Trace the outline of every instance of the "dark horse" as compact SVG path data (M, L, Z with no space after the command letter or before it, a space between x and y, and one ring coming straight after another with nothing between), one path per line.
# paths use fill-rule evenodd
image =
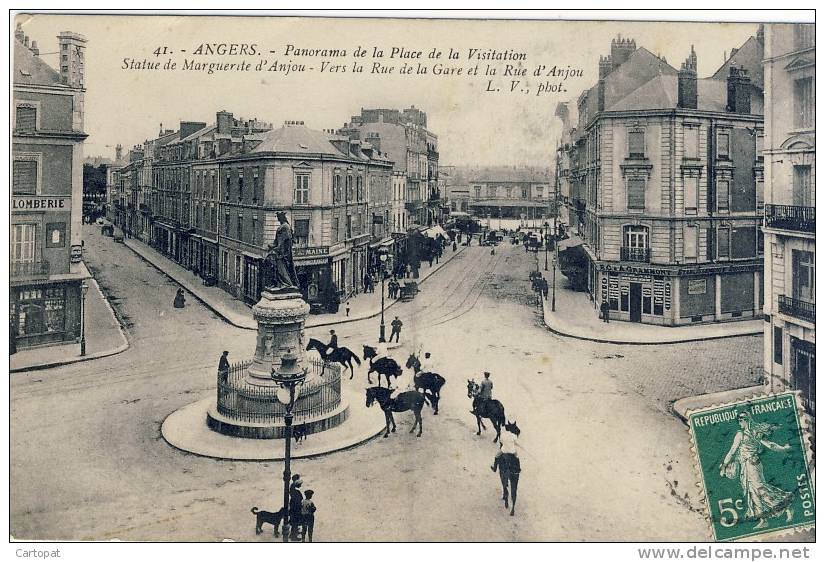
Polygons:
M416 391L422 390L426 394L427 390L431 393L429 399L432 405L434 411L434 415L438 415L438 407L440 396L440 391L446 381L442 376L436 373L420 373L421 364L417 354L411 353L406 363L406 367L413 369L415 374L413 380Z
M480 387L473 379L469 379L467 387L468 398L473 399L473 408L472 412L476 417L478 428L477 435L480 435L482 429L486 429L481 418L487 418L491 420L496 431L496 436L493 442L497 442L500 437L501 428L505 422L505 413L503 405L498 400L492 399L483 399L480 395Z
M503 493L502 498L506 508L511 507L509 515L513 516L517 499L517 493L518 485L521 469L520 460L516 455L509 453L502 453L497 462ZM520 435L520 429L515 421L504 425L505 430L516 435ZM508 483L510 492L511 506L508 504Z
M372 384L370 374L375 371L378 375L378 385L381 386L381 375L385 375L389 389L390 385L390 375L396 378L402 375L402 370L399 364L391 358L384 357L374 360L377 355L376 348L365 345L363 345L363 360L369 360L370 367L368 371L368 384Z
M417 436L420 437L423 430L421 412L425 402L425 396L416 391L408 391L400 393L394 398L391 397L391 389L380 387L370 387L366 389L366 406L370 407L376 400L385 414L386 426L385 438L387 438L390 432L390 425L392 425L392 432L396 432L396 426L393 416L393 412L402 412L411 410L415 417L415 422L410 430L411 434L418 426L418 432Z
M318 352L323 362L321 375L322 377L327 362L338 363L345 367L350 369L351 373L350 379L352 379L354 374L354 368L352 362L353 358L360 367L361 362L357 355L345 347L338 347L331 352L327 353L328 346L318 339L311 338L305 350L315 349Z

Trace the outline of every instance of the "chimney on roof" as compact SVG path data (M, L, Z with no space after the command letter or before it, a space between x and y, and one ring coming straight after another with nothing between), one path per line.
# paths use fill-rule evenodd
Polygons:
M764 44L764 37L765 29L764 24L760 24L757 31L756 38L763 46Z
M682 64L678 74L678 107L688 109L698 109L697 57L693 45L691 45L691 53Z
M609 74L612 69L611 63L611 59L610 54L606 56L600 56L599 65L599 79L603 79Z
M730 54L730 58L733 58L738 51L738 48L732 48Z
M743 66L737 67L732 64L727 81L727 106L726 108L727 112L749 114L751 111L751 80Z
M115 153L116 157L116 161L121 161L122 159L122 152L123 148L121 144L117 144Z
M40 52L36 41L32 41L31 46L31 51L35 56L39 56Z
M636 44L634 39L623 39L620 34L619 36L611 41L611 52L610 57L612 65L611 70L614 70L629 59L629 58L636 49Z
M85 46L87 39L82 35L68 31L59 33L58 38L60 55L60 72L61 82L73 88L85 88Z
M18 41L22 42L24 37L24 34L22 30L22 25L19 23L17 23L15 31L15 37Z
M233 125L233 113L223 110L216 112L217 134L231 134L231 130Z
M24 34L23 41L24 46L29 47L29 38L26 34L25 36Z

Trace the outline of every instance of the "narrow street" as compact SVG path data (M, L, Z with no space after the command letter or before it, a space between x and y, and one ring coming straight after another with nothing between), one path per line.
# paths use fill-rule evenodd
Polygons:
M404 321L403 348L393 354L402 364L410 350L431 351L437 369L447 380L437 418L426 408L422 438L406 433L412 422L410 413L397 414L398 432L344 452L297 462L293 468L316 493L316 541L540 540L551 541L696 541L708 539L697 492L687 430L669 411L671 401L685 396L755 383L760 376L761 337L662 346L658 348L597 344L558 337L543 329L527 276L537 262L520 247L504 244L492 256L488 248L470 247L425 283L415 300L389 309L387 323L397 314ZM18 539L272 541L271 527L256 537L250 507L277 510L281 491L281 464L213 460L177 451L160 438L159 424L174 410L213 393L215 368L221 349L231 350L230 360L243 360L254 353L255 333L231 327L191 297L183 310L171 307L176 285L124 246L94 233L86 234L87 263L124 322L132 348L120 355L54 369L11 376L11 533ZM491 371L495 397L503 402L508 420L518 420L524 450L516 516L510 518L502 505L500 479L489 470L496 447L490 427L478 437L466 390L467 378L479 380L483 371ZM378 318L337 326L341 344L360 354L361 345L377 340ZM365 365L348 384L365 386ZM307 329L308 336L326 339L328 328Z

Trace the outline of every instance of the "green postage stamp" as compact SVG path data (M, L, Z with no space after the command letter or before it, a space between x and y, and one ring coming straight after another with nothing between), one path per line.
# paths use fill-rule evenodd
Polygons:
M815 520L814 484L810 468L810 451L803 414L795 393L787 392L688 412L688 421L714 539L721 541L735 540L771 534L779 534L799 529L813 527Z

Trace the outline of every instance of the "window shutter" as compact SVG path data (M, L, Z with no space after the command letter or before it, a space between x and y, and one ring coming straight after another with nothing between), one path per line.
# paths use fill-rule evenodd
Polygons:
M37 162L30 160L15 160L13 167L13 194L36 194L37 184Z
M684 231L684 257L687 258L693 259L697 258L697 227L693 226L685 226Z
M730 182L725 180L726 181L719 181L717 184L717 211L726 211L729 209L730 187Z
M296 237L303 238L307 238L309 233L309 220L304 219L300 219L295 221L295 233Z
M723 227L718 229L718 257L722 258L722 256L726 258L730 256L730 229L726 227Z
M644 138L644 133L637 131L629 133L629 158L638 157L643 158L645 153Z
M632 178L628 180L628 204L627 202L628 209L639 209L644 210L645 206L645 181L641 179Z
M699 178L695 176L684 178L684 205L686 213L696 214L698 203L698 186Z
M684 158L697 158L698 154L698 127L685 127L684 132Z
M27 106L18 106L16 109L16 121L15 126L17 131L35 132L36 128L36 108Z

